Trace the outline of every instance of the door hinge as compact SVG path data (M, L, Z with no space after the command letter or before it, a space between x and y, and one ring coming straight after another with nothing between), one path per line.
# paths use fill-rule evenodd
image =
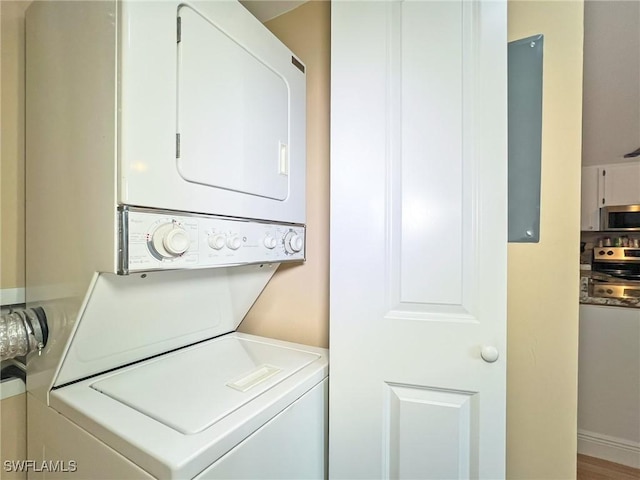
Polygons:
M177 17L177 43L180 43L181 41L181 17Z
M176 158L179 159L180 157L180 135L178 132L176 135Z

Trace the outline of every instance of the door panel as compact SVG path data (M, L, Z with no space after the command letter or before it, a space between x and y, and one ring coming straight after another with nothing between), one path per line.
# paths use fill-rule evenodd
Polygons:
M391 158L402 182L399 223L394 226L399 235L401 302L427 304L459 305L462 301L461 280L463 223L461 218L462 188L462 83L460 73L463 55L461 13L463 4L455 2L451 5L445 3L405 2L402 6L397 18L391 22L391 53L401 59L401 77L397 86L401 90L402 102L398 113L402 127L399 137L402 153ZM417 104L429 108L414 108Z
M255 56L222 30L190 8L183 5L179 10L181 37L178 47L178 131L180 139L177 167L183 178L190 182L284 201L288 195L289 93L285 78Z
M394 385L389 385L388 420L388 472L384 472L386 478L405 478L464 479L477 477L477 448L478 396L472 392L462 392Z
M505 465L506 217L506 3L481 1L335 2L332 8L332 149L331 302L330 477L335 478L503 478ZM498 361L482 361L481 352L487 346L497 349Z

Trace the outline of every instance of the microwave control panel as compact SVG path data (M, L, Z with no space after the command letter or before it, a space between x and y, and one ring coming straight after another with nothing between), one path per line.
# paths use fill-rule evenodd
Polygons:
M119 210L120 222L119 274L158 270L219 267L248 264L305 261L305 226L298 225L266 223L232 218L127 208Z

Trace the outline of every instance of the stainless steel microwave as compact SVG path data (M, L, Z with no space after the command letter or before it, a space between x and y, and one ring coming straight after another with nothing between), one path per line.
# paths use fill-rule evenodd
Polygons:
M624 205L620 206L614 206L602 207L600 213L600 229L603 231L640 231L640 205Z

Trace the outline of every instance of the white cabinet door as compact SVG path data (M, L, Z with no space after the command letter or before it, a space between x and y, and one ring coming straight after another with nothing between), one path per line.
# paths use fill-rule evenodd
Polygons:
M599 184L601 177L601 169L596 166L582 167L581 196L581 231L595 231L599 230L599 211L601 200L599 193Z
M602 167L604 188L603 195L604 202L602 206L608 206L638 204L640 203L640 162L633 162L635 163L610 165Z
M475 478L497 479L505 477L506 231L506 102L506 1L334 2L332 8L331 270L330 479L410 478L414 479Z

